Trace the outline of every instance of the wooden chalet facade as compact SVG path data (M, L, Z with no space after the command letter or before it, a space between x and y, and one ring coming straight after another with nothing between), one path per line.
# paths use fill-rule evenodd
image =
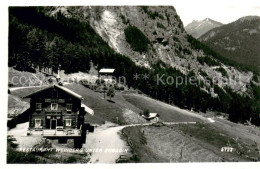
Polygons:
M77 129L81 129L82 125L84 125L84 118L85 112L83 107L81 107L81 102L83 99L83 97L72 91L68 89L61 86L56 85L55 84L26 96L25 98L30 98L30 105L31 113L29 116L29 130L62 130Z

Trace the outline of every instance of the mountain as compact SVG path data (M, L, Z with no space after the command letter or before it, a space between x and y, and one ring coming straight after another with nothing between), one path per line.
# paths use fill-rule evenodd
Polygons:
M236 21L221 27L215 28L203 35L200 39L201 41L209 46L213 49L221 54L225 57L252 68L260 73L260 50L259 46L260 42L260 16L247 16L241 18Z
M21 70L28 70L36 65L42 67L51 67L55 70L60 64L67 74L80 71L89 72L91 63L98 69L105 67L115 68L114 77L119 78L125 76L127 86L141 91L151 97L185 108L193 108L199 111L215 110L227 113L232 121L243 122L251 117L254 124L259 124L259 106L254 99L258 97L257 79L254 73L242 68L235 62L228 60L194 38L185 31L183 24L174 7L170 6L100 6L66 7L10 7L9 12L9 66Z
M195 20L186 26L185 29L187 32L189 34L196 38L199 38L200 37L207 32L212 29L218 27L222 26L223 24L219 22L213 20L209 18L206 18L206 19L199 21Z
M199 75L200 70L205 71L211 78L216 77L220 77L221 87L225 87L223 77L226 77L210 67L217 66L223 67L229 76L234 76L239 74L246 77L245 79L252 79L252 73L241 72L235 68L224 64L215 58L211 56L208 57L213 64L204 64L204 61L200 61L200 58L210 55L204 51L195 49L189 41L188 36L183 26L183 24L174 7L148 7L144 6L140 7L124 6L126 7L67 7L45 8L44 11L48 16L54 16L60 11L64 16L77 18L83 22L87 20L88 22L98 35L115 51L131 59L136 65L143 66L150 69L154 63L161 61L180 71L184 74L195 72L196 75ZM238 84L234 85L229 84L229 87L237 91L246 92L245 84L249 82L248 80L243 80L242 85ZM218 23L208 19L203 20L208 23ZM131 42L131 36L133 37Z

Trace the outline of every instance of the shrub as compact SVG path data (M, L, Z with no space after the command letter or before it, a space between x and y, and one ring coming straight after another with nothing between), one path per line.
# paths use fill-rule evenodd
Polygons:
M123 23L126 24L128 24L130 22L128 18L127 20L125 16L121 14L120 17L121 18Z
M150 113L148 109L145 109L143 113L144 116L149 117Z
M166 27L161 23L157 22L157 27L160 28L164 29L165 31Z
M208 76L206 72L205 72L200 69L199 72L201 76L207 77Z
M184 48L183 51L185 54L191 55L192 54L191 50L187 49L189 48Z
M223 76L228 76L227 71L222 67L220 67L215 70L219 71Z
M110 101L111 99L111 98L115 96L115 93L114 88L109 88L108 93L107 91L107 96L110 97Z
M11 148L8 148L7 151L8 151L7 154L7 163L38 163L39 161L39 159L34 155L32 153L18 152Z
M219 66L220 64L220 63L214 60L208 56L204 56L206 57L197 57L198 62L203 65L205 63L209 66Z
M257 76L254 72L253 77L252 79L256 82L259 82L258 76Z
M178 38L179 37L173 36L173 40L177 42L180 42Z
M69 158L65 160L65 163L73 163L77 162L77 159L73 156L69 156L71 157L67 157Z

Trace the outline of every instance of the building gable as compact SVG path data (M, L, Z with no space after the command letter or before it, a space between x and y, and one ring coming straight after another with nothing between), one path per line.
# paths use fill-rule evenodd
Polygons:
M37 91L28 95L23 97L24 98L48 98L46 97L53 98L63 98L61 97L70 98L74 98L79 100L83 100L84 98L76 93L64 87L63 87L56 85L52 85L48 87Z

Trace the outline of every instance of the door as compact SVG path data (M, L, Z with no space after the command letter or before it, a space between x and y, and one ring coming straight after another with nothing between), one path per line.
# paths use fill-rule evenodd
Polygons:
M50 126L51 124L51 129L56 129L57 124L57 120L55 119L51 119L51 120L50 124L51 122Z

